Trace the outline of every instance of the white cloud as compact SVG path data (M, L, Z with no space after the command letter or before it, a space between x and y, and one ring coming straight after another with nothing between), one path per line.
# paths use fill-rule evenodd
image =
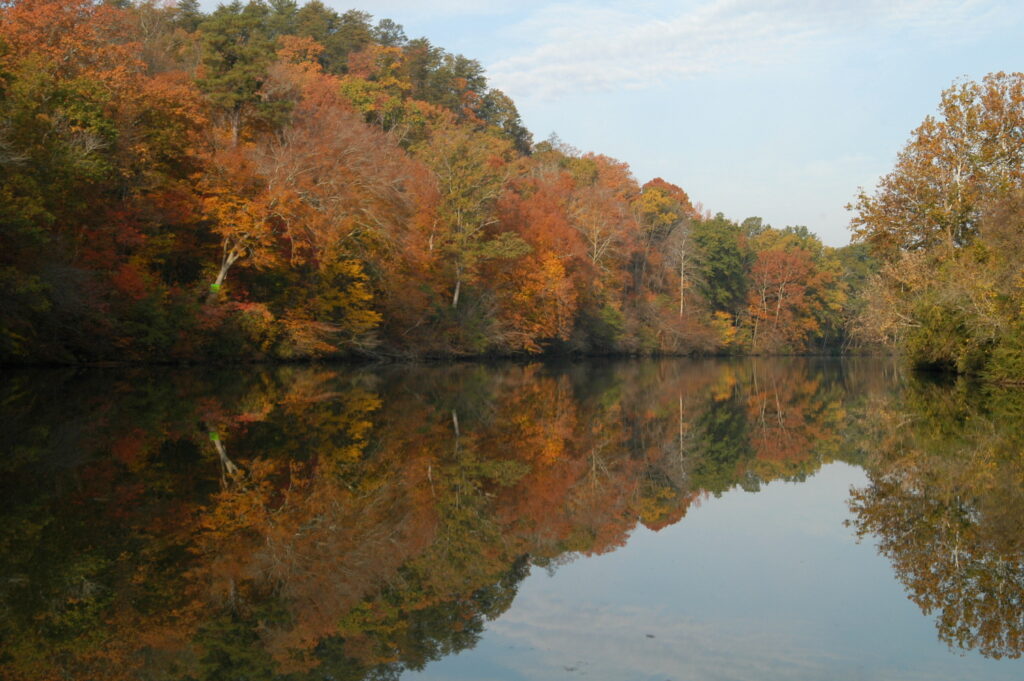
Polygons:
M1000 10L991 0L777 0L705 0L679 8L676 3L608 4L597 6L580 2L555 4L540 9L510 31L515 43L522 41L528 45L525 50L492 64L489 70L491 81L515 97L556 97L564 92L645 87L691 76L721 71L737 65L747 67L793 59L803 48L832 46L845 40L862 40L898 34L907 37L940 37L944 39L976 35L979 29L997 20Z
M527 9L531 6L543 4L543 0L520 0L514 3L507 0L432 0L428 3L421 0L377 0L361 3L351 0L326 0L326 4L342 11L354 7L367 11L378 17L389 17L400 23L406 18L427 16L436 17L450 17L503 15Z

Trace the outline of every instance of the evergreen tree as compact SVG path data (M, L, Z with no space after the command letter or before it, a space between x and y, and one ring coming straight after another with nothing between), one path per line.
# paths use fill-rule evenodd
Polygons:
M189 32L194 32L204 20L205 16L202 12L198 0L178 0L174 14L174 21L176 25Z
M230 129L232 139L236 144L246 123L264 117L268 114L259 93L266 76L266 70L274 57L274 41L268 36L265 28L269 10L263 3L251 2L244 5L238 0L222 5L199 26L203 36L203 57L204 77L197 82L221 116L225 125Z

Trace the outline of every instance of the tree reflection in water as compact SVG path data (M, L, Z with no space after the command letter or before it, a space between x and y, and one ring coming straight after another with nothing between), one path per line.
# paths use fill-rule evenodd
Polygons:
M1021 657L1024 641L1024 463L1021 425L1024 421L1024 394L1015 390L973 388L965 382L952 386L913 380L899 395L882 398L870 406L866 421L875 425L868 438L871 449L867 467L870 486L852 492L851 506L858 535L875 535L880 550L890 561L912 600L927 614L935 614L939 637L953 647L977 650L988 657Z
M532 566L553 569L574 557L607 552L622 545L639 523L656 530L679 521L696 502L738 486L751 491L774 479L803 480L828 461L868 462L871 486L856 493L853 503L859 532L880 534L883 550L926 610L938 609L943 637L997 656L1019 650L1019 538L1021 462L1011 456L1013 439L997 427L1008 416L971 410L960 392L958 413L936 413L935 428L897 428L918 403L934 410L944 402L918 385L893 398L893 376L858 363L636 361L606 364L417 367L364 370L301 367L222 373L175 371L105 374L18 373L3 384L0 407L5 442L0 527L0 676L12 679L387 679L476 644L486 623L507 610ZM970 451L968 460L943 454Z

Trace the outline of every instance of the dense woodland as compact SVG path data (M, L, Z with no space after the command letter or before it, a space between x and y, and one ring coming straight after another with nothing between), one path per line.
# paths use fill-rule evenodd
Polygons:
M893 171L852 203L854 244L838 249L827 247L805 227L772 228L756 217L737 222L704 210L680 187L659 178L640 185L624 162L564 145L555 136L535 143L509 97L488 85L480 63L405 34L400 24L355 10L340 13L315 0L236 1L204 14L196 2L14 0L0 6L0 362L183 361L556 354L820 353L869 347L896 349L916 365L984 375L1002 382L1024 381L1024 282L1019 257L1024 211L1024 75L996 73L979 82L960 81L941 95L939 111L913 132Z
M401 25L354 10L340 14L317 1L272 0L228 3L205 15L194 1L13 0L0 6L0 362L179 361L561 353L783 353L836 351L849 346L851 322L862 305L855 294L877 266L865 243L833 250L803 227L771 228L755 217L738 222L703 211L681 188L659 178L640 185L624 162L571 148L554 138L535 143L508 96L489 86L479 63L403 33Z

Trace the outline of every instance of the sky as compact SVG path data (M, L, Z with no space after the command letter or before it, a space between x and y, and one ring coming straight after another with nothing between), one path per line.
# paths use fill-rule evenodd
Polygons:
M805 225L835 247L849 242L845 205L891 170L897 154L926 115L935 113L941 92L963 77L977 81L989 72L1024 70L1024 0L652 0L575 2L471 0L323 0L337 10L360 9L403 25L409 38L425 36L435 45L480 61L492 85L514 98L524 122L538 141L554 133L567 145L627 161L641 184L657 176L683 187L705 210L738 220L757 215L773 226Z

